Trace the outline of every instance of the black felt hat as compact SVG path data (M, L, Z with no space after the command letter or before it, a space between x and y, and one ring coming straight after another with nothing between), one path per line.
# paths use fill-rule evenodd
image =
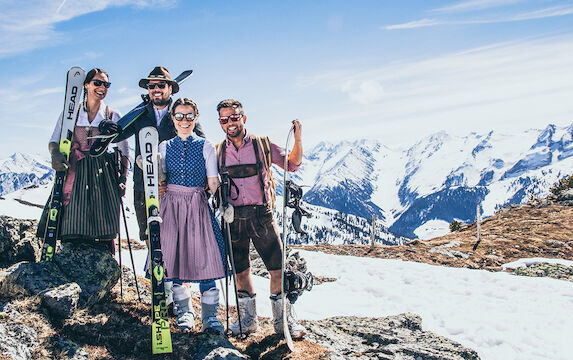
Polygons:
M179 90L179 86L176 82L172 80L168 70L162 66L156 66L150 73L147 78L144 78L139 81L139 87L147 89L147 84L152 80L164 81L172 86L172 94L176 94Z

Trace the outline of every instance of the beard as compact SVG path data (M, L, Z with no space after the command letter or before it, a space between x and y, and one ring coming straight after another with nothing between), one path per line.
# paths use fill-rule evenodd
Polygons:
M152 103L156 106L161 106L159 107L165 106L169 104L169 97L165 97L167 98L152 98Z

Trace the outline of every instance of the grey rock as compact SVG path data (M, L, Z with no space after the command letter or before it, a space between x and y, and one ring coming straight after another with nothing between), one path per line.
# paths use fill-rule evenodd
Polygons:
M475 360L480 358L476 352L461 345L431 332L423 331L421 327L421 318L413 314L408 313L384 318L335 317L322 320L303 323L309 331L305 338L318 343L331 350L330 359L392 359L415 360L419 358L426 360Z
M42 296L43 304L56 316L62 318L67 318L71 317L77 308L81 290L80 286L76 283L72 282L61 285L53 289L46 291Z
M456 250L450 250L446 248L438 246L433 248L429 250L429 252L441 254L452 258L467 258L470 256L469 255L463 252Z
M58 346L62 353L59 360L89 360L89 354L86 349L74 342L68 339L60 338L58 340Z
M4 355L13 360L24 360L31 359L34 347L38 345L38 333L32 328L19 322L22 317L13 306L4 304L0 309L0 313L7 315L5 316L0 316L0 355Z
M8 266L15 263L23 261L34 261L39 258L41 251L41 244L35 236L35 228L36 224L30 220L24 220L16 219L6 216L0 216L0 266Z
M53 262L57 264L67 279L78 284L82 290L80 296L79 305L82 307L92 305L104 298L115 285L119 279L120 273L120 269L118 264L111 254L105 251L83 244L63 243L59 252L54 255Z
M249 357L241 353L233 346L225 335L209 331L198 334L191 339L190 347L186 353L190 357L187 359L200 360L198 359L213 360L240 360L249 359Z

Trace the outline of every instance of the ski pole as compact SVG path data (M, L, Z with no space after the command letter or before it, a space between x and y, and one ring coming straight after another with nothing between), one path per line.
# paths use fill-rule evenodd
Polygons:
M125 212L123 201L124 200L120 199L121 206L124 224L126 231L126 232L128 247L131 259L136 288L138 299L141 303L141 299L136 272L135 267L132 250L130 240Z
M119 257L120 277L120 298L123 302L123 280L122 282L123 274L122 263L121 244L120 225L118 222L118 239ZM119 218L118 221L119 223Z
M283 215L282 220L283 224L282 241L282 252L281 293L282 303L283 307L282 311L283 315L283 333L288 347L290 351L294 351L294 346L288 325L287 316L287 307L285 302L289 301L286 296L285 287L286 254L287 250L287 241L286 212L289 194L289 181L287 180L289 151L288 147L290 138L294 131L295 127L293 123L288 134L285 146L285 157L283 173Z

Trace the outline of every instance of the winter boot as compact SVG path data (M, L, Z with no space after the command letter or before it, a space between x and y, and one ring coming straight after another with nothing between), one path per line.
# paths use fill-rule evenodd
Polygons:
M241 329L243 334L248 334L254 332L258 329L258 320L256 310L256 294L250 295L246 292L242 291L239 291L239 311L241 323L241 327L239 327L239 319L229 325L229 329L233 333L231 334L235 336L239 335Z
M173 296L174 307L174 311L177 317L175 322L178 327L184 331L192 331L195 326L195 316L192 305L191 300L190 292L188 288L184 285L174 283L172 288Z
M166 305L168 309L169 315L171 316L175 315L174 309L173 296L172 287L173 289L173 282L171 281L165 281L164 284L164 289L166 296Z
M201 311L202 331L205 331L207 329L212 329L220 333L224 333L224 328L222 323L217 317L219 306L219 290L216 288L212 288L203 293L201 297Z
M283 300L281 295L271 295L270 299L272 304L273 321L274 329L277 334L283 334ZM293 310L293 306L289 300L285 299L287 303L287 308L286 308L288 328L293 339L299 339L303 337L307 332L306 328L297 322L292 312Z

